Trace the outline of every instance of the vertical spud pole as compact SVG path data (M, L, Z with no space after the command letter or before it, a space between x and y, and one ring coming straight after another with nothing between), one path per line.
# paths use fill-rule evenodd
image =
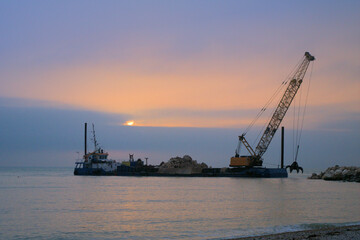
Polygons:
M284 128L282 125L281 132L281 168L284 168Z
M87 153L87 123L85 123L84 136L84 155L88 154Z

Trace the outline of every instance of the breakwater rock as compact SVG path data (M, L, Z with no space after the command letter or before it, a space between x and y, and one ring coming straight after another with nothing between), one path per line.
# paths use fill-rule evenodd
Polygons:
M360 182L360 167L358 167L350 166L352 167L340 166L337 165L333 167L330 167L323 172L319 174L314 173L308 178L311 179L317 179L343 181L356 182Z
M182 157L176 157L172 158L167 162L166 163L162 162L160 165L159 169L159 173L176 174L186 174L201 173L203 168L208 168L208 166L204 163L197 163L197 161L192 159L189 155L185 155L181 158Z

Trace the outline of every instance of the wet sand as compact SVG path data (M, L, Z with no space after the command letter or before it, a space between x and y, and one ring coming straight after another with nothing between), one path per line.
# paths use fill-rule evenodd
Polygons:
M360 225L355 225L351 226L335 227L313 230L307 230L303 231L291 232L275 234L253 237L238 238L232 239L235 240L265 240L300 240L304 239L317 240L344 240L348 239L355 240L360 240Z

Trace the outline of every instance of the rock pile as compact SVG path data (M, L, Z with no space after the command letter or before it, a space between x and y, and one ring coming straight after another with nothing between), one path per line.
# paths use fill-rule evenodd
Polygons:
M172 158L167 162L166 163L162 162L160 165L159 169L159 173L178 174L186 174L197 173L201 173L203 168L208 168L208 166L204 163L197 163L197 161L192 159L189 155L184 155L183 158L179 157L176 157Z
M309 178L309 179L313 179L334 180L343 181L356 182L360 182L360 167L351 167L339 166L337 165L333 167L329 167L325 172L321 172L320 174L313 173Z

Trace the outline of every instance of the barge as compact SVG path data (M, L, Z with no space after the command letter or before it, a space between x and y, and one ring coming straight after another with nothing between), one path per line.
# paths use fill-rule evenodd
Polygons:
M103 176L135 176L170 177L240 177L263 178L284 178L289 177L285 168L272 168L254 167L206 168L197 168L196 170L189 168L169 168L164 171L162 164L157 166L146 164L140 159L135 161L133 155L129 155L129 161L118 162L114 160L108 159L109 154L102 149L98 144L96 140L94 125L92 129L94 145L94 151L87 153L87 123L85 123L85 153L82 160L75 163L74 175Z

